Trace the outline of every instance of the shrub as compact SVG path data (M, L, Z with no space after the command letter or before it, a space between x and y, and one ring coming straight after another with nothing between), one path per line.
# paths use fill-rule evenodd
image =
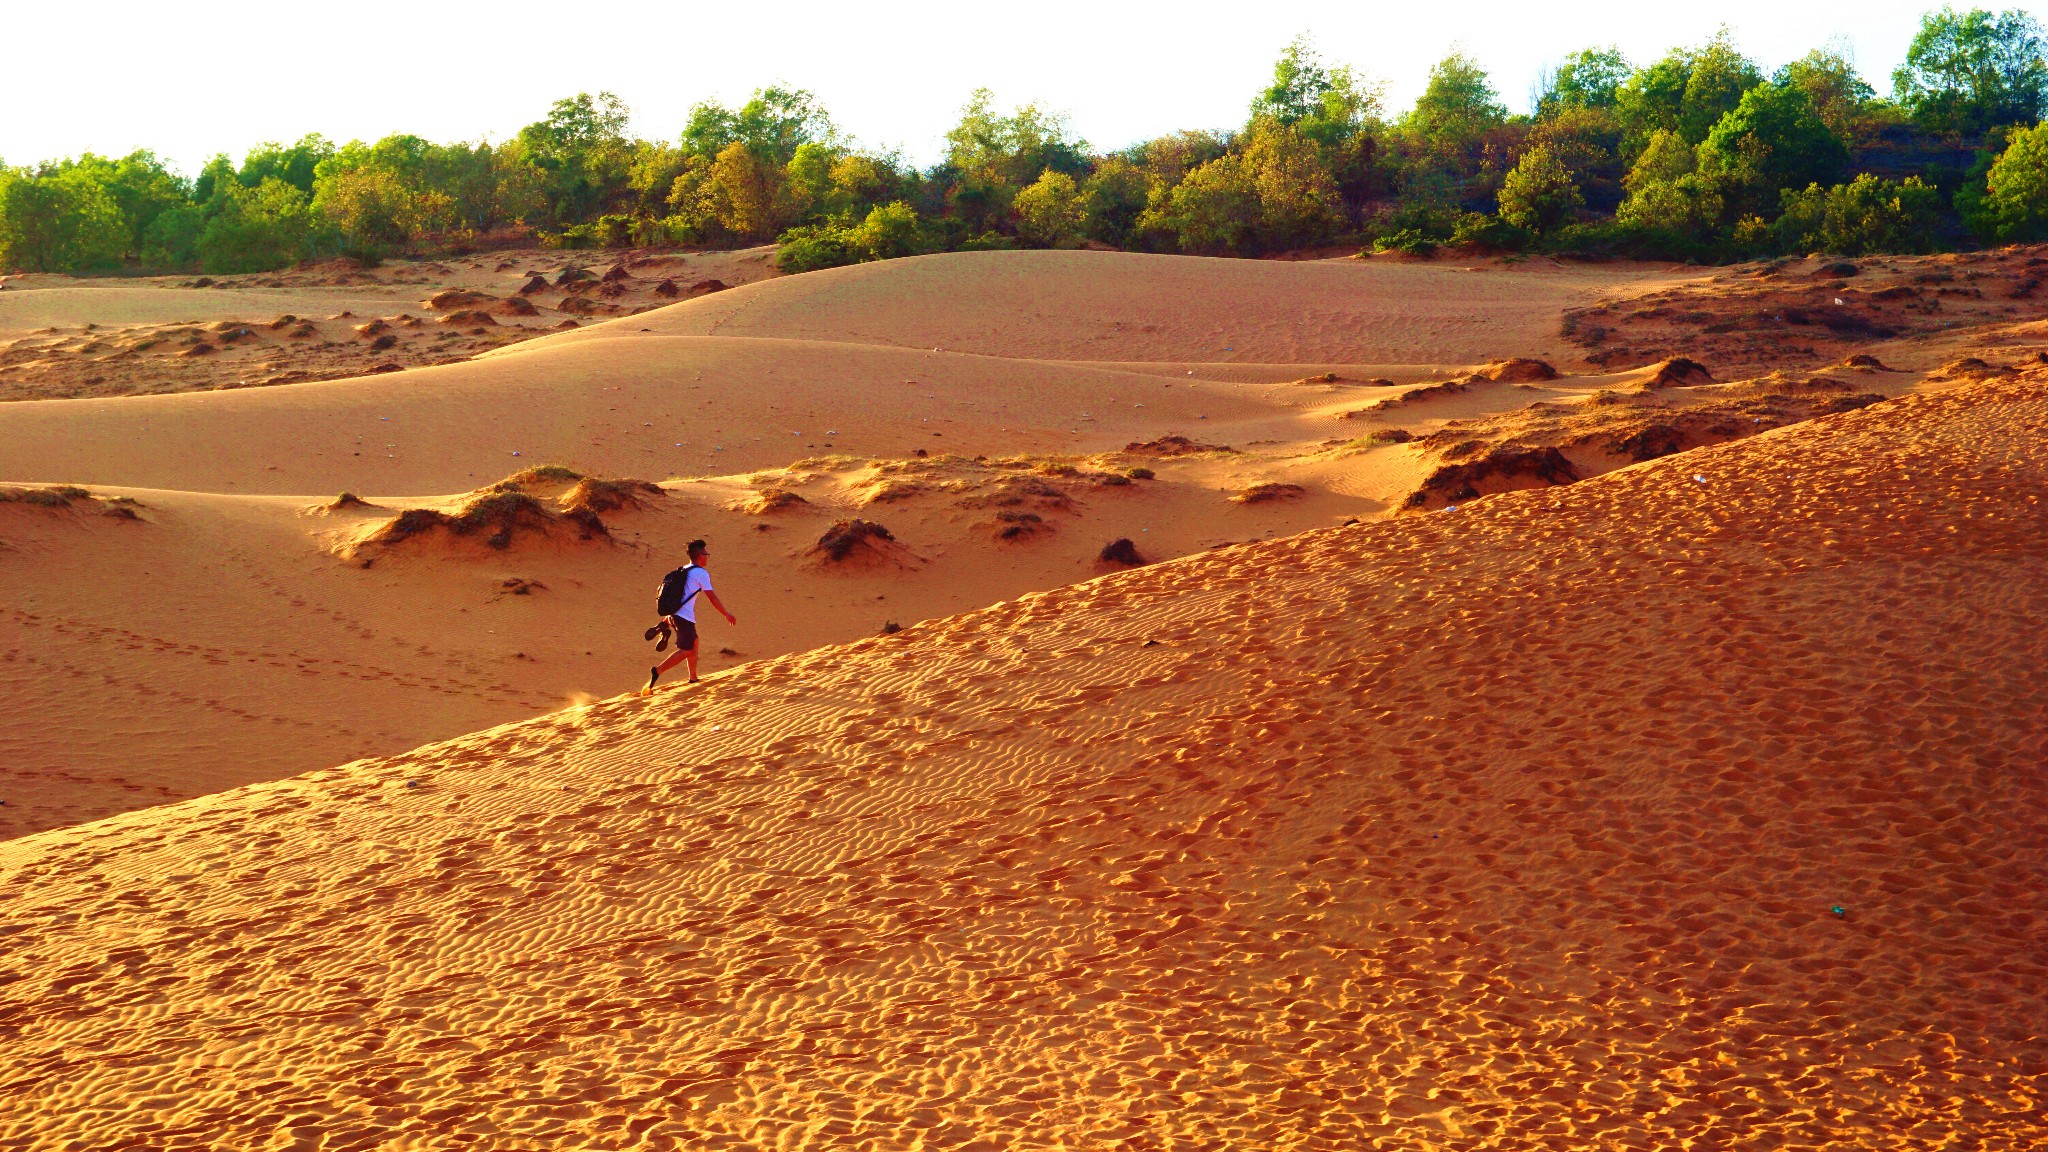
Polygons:
M1514 252L1526 249L1535 238L1530 230L1496 216L1480 213L1469 213L1458 221L1449 240L1454 245L1498 252Z
M312 226L306 194L297 188L273 177L265 179L256 189L246 189L234 182L223 182L210 207L214 214L195 244L203 270L211 273L241 273L273 270L289 266L302 255Z
M1989 167L1982 190L1967 188L1968 195L1959 192L1956 203L1975 232L2004 241L2021 242L2048 239L2048 123L2012 132L2006 148Z
M1380 237L1373 242L1373 250L1380 253L1397 252L1416 257L1428 257L1434 255L1439 242L1417 229L1405 228Z
M1081 240L1086 214L1079 187L1072 176L1048 169L1031 185L1018 192L1013 203L1019 237L1029 245L1047 248L1075 247Z
M0 265L48 273L117 265L129 244L131 233L113 197L85 171L75 169L46 175L0 172Z
M1933 250L1941 217L1940 191L1913 176L1898 183L1866 173L1847 184L1839 184L1825 190L1811 184L1803 191L1785 190L1782 195L1783 213L1775 229L1782 245L1792 251L1820 251L1844 255L1872 253L1919 253Z
M829 225L792 228L778 239L776 261L784 272L801 273L858 263L862 258L849 242L846 230Z
M1763 83L1745 93L1737 107L1719 120L1697 149L1698 174L1710 180L1732 207L1754 211L1776 211L1779 189L1833 181L1850 159L1846 148L1819 117L1805 92L1789 85Z
M1533 232L1549 231L1568 221L1584 204L1584 197L1567 168L1548 147L1539 146L1529 150L1506 176L1498 196L1500 218L1518 228Z

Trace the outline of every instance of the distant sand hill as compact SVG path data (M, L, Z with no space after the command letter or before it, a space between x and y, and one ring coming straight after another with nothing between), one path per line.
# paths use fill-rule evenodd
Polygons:
M695 688L604 702L382 758L0 843L0 1144L13 1148L568 1149L1375 1149L2042 1148L2048 1043L2048 692L2048 372L2038 368L1872 405L1571 484L1193 555L831 648L754 662ZM174 454L150 465L166 483L201 466ZM478 363L478 374L535 354L541 340ZM560 343L561 366L607 345Z

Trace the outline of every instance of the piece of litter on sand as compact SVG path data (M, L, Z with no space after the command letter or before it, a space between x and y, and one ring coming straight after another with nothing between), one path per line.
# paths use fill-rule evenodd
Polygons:
M722 730L722 725L713 725L709 731L718 732Z
M1703 475L1695 474L1693 477L1694 481L1702 484L1706 483L1706 479Z
M1845 918L1847 913L1846 907L1839 905L1831 905L1830 912L1839 918Z
M1454 512L1459 510L1459 505L1447 505L1444 510L1447 512Z
M521 452L515 451L510 454L516 457L521 455Z

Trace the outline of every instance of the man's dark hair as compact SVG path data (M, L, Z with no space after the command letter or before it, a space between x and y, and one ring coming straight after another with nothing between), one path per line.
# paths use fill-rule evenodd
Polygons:
M706 541L699 539L690 542L687 546L687 553L693 559L700 557L707 551Z

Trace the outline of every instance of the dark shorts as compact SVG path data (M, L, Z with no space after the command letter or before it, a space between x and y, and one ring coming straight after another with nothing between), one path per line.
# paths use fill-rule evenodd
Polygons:
M696 647L698 641L696 627L693 622L677 617L671 617L670 623L674 636L674 643L677 651L687 651Z

